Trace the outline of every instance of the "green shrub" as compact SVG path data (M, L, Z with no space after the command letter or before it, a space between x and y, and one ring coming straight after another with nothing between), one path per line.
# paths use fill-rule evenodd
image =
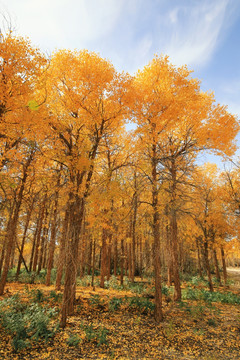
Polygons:
M199 293L198 289L195 289L191 287L187 287L186 289L183 289L182 294L182 299L185 300L183 299L190 300L197 300L199 297Z
M121 298L114 297L110 300L109 305L109 309L110 311L114 311L118 310L123 303L123 299Z
M26 269L22 269L21 271L20 269L20 273L18 278L18 282L24 283L27 284L32 283L32 274L31 272L27 272Z
M55 300L53 301L58 302L62 300L62 293L57 293L53 290L52 289L49 295L49 299L51 300Z
M92 277L89 275L84 276L83 278L79 279L77 279L77 284L78 286L87 287L91 285Z
M121 286L118 279L113 275L112 275L109 280L105 280L104 285L104 287L108 289L111 288L117 290L122 290L123 288L122 284Z
M82 323L81 328L84 330L87 341L91 341L93 340L97 342L97 346L100 346L108 343L107 341L107 337L108 331L105 327L101 327L97 329L94 328L92 324L88 325L83 325Z
M32 289L29 293L29 298L31 302L35 302L40 303L38 302L43 302L45 299L44 293L39 289Z
M185 288L187 289L183 289L182 294L182 299L189 300L204 300L204 301L209 303L210 304L213 302L219 302L229 304L240 304L240 296L231 292L223 292L225 293L217 292L211 292L207 290L203 289L196 289L189 287Z
M97 346L102 346L100 345L106 344L108 343L107 338L108 330L104 327L100 327L97 331Z
M196 286L203 285L201 286L206 286L208 283L204 278L197 275L195 276L193 276L189 281L190 284Z
M16 268L12 268L8 270L7 279L8 282L12 282L15 281L16 273L17 268L16 270Z
M139 294L144 294L142 293L146 292L146 285L142 283L137 282L133 282L129 279L127 277L124 281L124 287L126 290L130 290L131 292Z
M197 318L202 317L205 311L205 307L203 305L199 304L198 304L195 306L190 307L190 312L193 318Z
M77 347L81 341L81 338L76 334L70 334L66 342L67 342L68 345L71 346Z
M92 324L88 325L87 325L83 328L86 336L86 338L89 342L90 341L96 338L97 335L95 330L94 329Z
M57 273L57 269L56 268L52 268L51 273L50 283L53 284L55 284L56 280Z
M170 295L169 294L169 288L165 285L163 285L161 289L162 294L166 296Z
M211 326L215 327L217 325L215 320L213 318L209 318L207 321L207 323L210 327Z
M103 299L101 299L101 297L97 294L93 295L89 298L89 300L90 304L95 307L100 308L102 309L105 305L105 303Z
M136 296L128 299L129 302L129 306L133 308L137 309L144 313L147 313L153 311L155 307L154 303L149 300L149 299L141 297Z
M37 271L34 275L34 273L31 274L34 276L34 282L41 284L45 283L46 276L47 270L45 269L41 269L39 273Z
M0 303L0 324L13 336L12 344L15 350L20 350L31 345L31 341L42 339L48 340L48 339L53 336L58 329L58 325L54 327L50 326L50 322L51 318L56 317L57 313L56 309L46 308L43 307L38 304L30 304L30 306L25 303L22 303L18 295L10 298L2 300Z

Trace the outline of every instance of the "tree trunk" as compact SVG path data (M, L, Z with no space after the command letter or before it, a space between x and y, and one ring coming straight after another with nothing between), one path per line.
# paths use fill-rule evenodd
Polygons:
M49 225L48 222L48 213L47 208L45 214L44 218L45 218L43 225L42 237L41 238L40 251L38 259L38 268L37 273L39 274L42 268L45 268L44 259L45 249L47 248L48 244L48 233L50 225L50 221L51 221L49 218ZM50 217L51 219L51 216Z
M205 239L203 246L203 252L205 265L207 273L208 279L209 289L212 293L213 291L213 287L211 274L210 267L208 252L208 244L206 240Z
M156 146L154 143L152 146L152 163L151 161L152 169L152 195L153 217L153 227L154 249L154 259L155 281L155 311L154 316L157 323L161 322L163 320L162 303L161 280L161 269L160 246L160 223L158 205L158 195L157 172L157 165Z
M103 288L104 288L104 284L105 278L107 271L106 267L107 267L107 231L105 228L103 228L102 233L102 242L101 259L101 265L100 282L100 287Z
M173 258L171 252L170 236L169 225L166 225L166 234L167 252L167 263L168 273L167 282L168 286L172 286L173 280Z
M37 230L38 230L36 236L35 250L33 260L33 266L32 270L35 272L36 272L38 260L39 250L41 235L43 222L45 210L46 203L47 197L47 192L44 197L44 199L41 208L39 223L39 226Z
M29 265L29 270L31 273L32 269L33 261L35 250L37 234L38 234L40 219L41 209L40 207L39 213L37 218L37 222L33 238L31 254Z
M125 240L121 239L121 251L120 266L120 284L123 285L124 273L124 259L125 255L124 248L124 241Z
M199 242L198 238L196 238L197 253L198 269L199 271L199 275L202 279L203 276L202 271L201 256L200 251Z
M140 274L142 280L143 278L143 251L142 238L142 234L139 239L140 245L139 243L140 247L139 245L140 251L140 258L139 262Z
M1 275L0 286L0 295L3 295L10 263L11 256L15 241L19 215L20 209L22 202L23 198L23 194L28 174L27 172L30 164L32 160L32 154L31 154L23 168L23 175L20 186L19 191L16 198L13 210L12 215L9 220L7 230L6 239L5 237L6 245L6 254L5 254L3 270Z
M129 257L128 252L129 254L128 248L128 244L126 240L124 248L125 253L124 256L124 264L125 276L129 276L128 271L128 259ZM128 232L126 235L126 239L127 237Z
M226 266L225 255L224 250L222 245L221 247L221 255L223 270L224 283L224 287L226 287L227 283L227 271Z
M28 209L26 221L25 225L24 230L22 241L20 249L20 251L17 268L16 275L16 280L17 282L20 272L21 265L23 258L23 253L25 242L27 232L29 224L33 209L34 201L35 200L33 200L29 209Z
M68 205L65 212L64 222L63 223L62 230L62 234L60 240L60 246L58 262L56 280L56 284L55 286L56 290L60 291L61 287L61 283L65 258L66 241L66 237L68 232L69 214L69 210Z
M79 245L79 241L80 235L84 212L84 204L85 206L84 198L80 198L77 194L74 195L70 192L69 199L69 218L68 237L68 241L66 245L66 258L65 277L63 299L61 315L61 319L60 326L64 328L66 325L67 316L73 314L74 308L74 304L76 284L77 270L78 261Z
M117 232L115 232L114 237L113 252L114 250L113 257L113 263L114 263L113 267L114 267L113 271L115 278L117 275L118 259L118 247L117 236Z
M154 246L154 259L155 281L155 319L157 323L162 321L163 319L162 307L161 278L161 267L160 250L160 246L159 225L159 216L158 211L155 207L154 212L153 226Z
M133 198L133 209L132 228L132 238L131 261L132 259L131 268L131 281L134 282L135 273L136 263L136 230L137 212L138 203L137 190L137 180L136 171L134 174L134 190L135 190Z
M213 255L215 267L216 275L216 277L218 281L220 286L221 286L221 280L219 268L217 257L216 249L213 249Z
M85 224L85 220L83 223L83 230L81 238L81 242L80 247L81 251L80 268L80 278L84 277L85 273L85 265L86 247L86 235Z
M171 161L171 167L170 169L172 185L171 188L171 204L170 215L171 231L170 248L172 260L172 266L174 281L174 300L177 301L181 299L181 288L179 272L178 248L177 222L176 198L177 183L175 158L173 157Z
M181 289L179 272L178 253L177 229L177 227L176 211L172 209L171 213L171 230L172 235L171 242L172 262L172 266L174 281L174 300L177 301L181 299Z
M88 268L87 273L90 277L91 274L92 264L92 257L93 245L93 241L91 237L90 238L90 239L88 251L88 260L87 264Z
M1 254L0 263L0 275L1 275L3 263L4 259L6 246L6 242L4 241Z
M16 248L16 236L15 238L14 245L12 250L10 262L10 269L13 269L14 267L15 254Z
M94 238L93 241L93 248L92 263L92 274L91 285L94 290L94 285L95 269L95 265L96 249L96 242Z
M112 247L111 243L112 239L112 234L110 234L109 238L109 242L107 246L107 279L109 282L111 275L111 259Z
M128 248L128 278L131 279L132 277L132 244L131 242L127 244ZM130 236L129 239L131 239Z
M54 204L53 217L51 225L51 235L49 244L48 257L47 269L46 280L46 286L50 286L51 280L51 271L53 267L54 254L55 248L56 235L57 227L58 204L59 198L59 194L60 178L61 172L59 169L59 173L57 181L57 189L55 193L55 199Z

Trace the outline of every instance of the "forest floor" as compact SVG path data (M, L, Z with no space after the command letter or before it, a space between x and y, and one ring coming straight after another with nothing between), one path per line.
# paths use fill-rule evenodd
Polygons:
M37 302L37 312L41 308L60 310L61 302L61 294L55 292L53 286L47 287L41 284L31 285L16 283L7 283L6 294L0 298L0 303L5 304L0 310L0 320L5 317L5 327L0 324L0 359L9 360L38 360L47 359L51 360L104 359L164 359L188 360L192 359L213 360L231 360L240 359L240 270L228 269L229 277L233 280L230 286L225 290L221 287L215 287L214 296L209 293L206 287L206 283L201 282L197 277L189 282L183 282L183 300L179 303L172 302L172 292L166 286L163 290L163 302L164 320L160 325L156 325L153 316L153 309L152 288L151 284L139 282L134 288L116 289L110 287L106 289L77 286L75 314L69 318L66 328L58 331L46 341L41 339L49 331L43 326L44 318L40 316L41 321L38 322L39 332L39 340L30 339L29 345L26 340L25 332L19 329L21 322L19 313L24 313L26 306L20 306L19 303L32 304L32 309ZM35 320L25 315L25 323ZM19 298L12 298L13 294L18 294ZM29 346L21 350L25 343ZM13 331L14 325L18 330Z

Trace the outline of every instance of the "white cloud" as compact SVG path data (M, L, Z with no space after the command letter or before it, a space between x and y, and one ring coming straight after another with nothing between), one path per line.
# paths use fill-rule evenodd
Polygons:
M85 48L92 50L100 51L101 55L110 59L120 69L124 69L133 72L150 61L155 53L164 53L170 56L172 62L177 65L185 64L194 68L205 65L209 62L218 46L220 37L227 22L231 20L231 16L226 20L232 0L203 0L199 1L181 0L148 0L24 0L3 0L10 14L17 18L17 23L19 27L19 34L29 36L33 43L45 50L51 51L55 48L74 48L78 49Z
M175 8L171 11L170 11L169 15L169 19L172 24L176 24L178 20L178 14L179 8L177 7Z
M171 26L170 36L163 45L165 53L169 55L174 63L178 65L185 64L192 66L205 65L211 58L219 43L219 36L224 25L225 26L227 7L229 0L210 1L188 2L184 1L184 5L178 6L170 12L169 16L171 20ZM170 30L170 27L165 23L166 31Z
M16 21L19 34L30 37L33 43L43 48L48 47L51 49L58 47L86 47L89 41L95 41L109 35L117 20L121 12L125 1L103 0L50 0L8 0L7 5L5 2L4 12L6 8L10 15L17 19Z

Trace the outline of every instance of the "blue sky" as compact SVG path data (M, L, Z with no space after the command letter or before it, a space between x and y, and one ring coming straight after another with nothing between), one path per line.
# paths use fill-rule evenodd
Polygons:
M202 82L202 90L214 91L217 102L228 105L229 111L235 114L240 114L240 0L0 0L0 10L2 14L8 14L19 35L28 36L34 45L39 46L41 50L50 54L53 50L62 48L79 49L86 48L90 50L99 52L101 56L109 59L118 70L125 70L132 74L149 62L156 53L169 55L172 63L179 66L186 64L190 70L194 70L193 77L199 78Z

